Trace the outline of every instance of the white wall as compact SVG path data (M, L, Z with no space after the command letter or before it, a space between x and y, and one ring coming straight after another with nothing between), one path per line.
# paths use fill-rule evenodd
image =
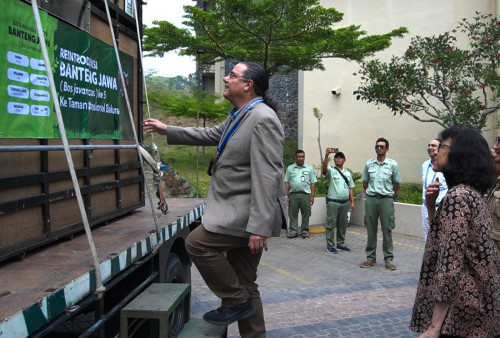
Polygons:
M403 182L420 182L420 165L428 158L426 150L427 142L438 134L442 128L436 124L419 122L408 116L395 116L384 106L376 106L356 99L352 93L359 85L359 76L352 76L359 68L358 63L337 59L324 60L326 71L299 72L299 147L306 151L306 161L312 165L320 165L320 158L317 140L318 133L317 120L313 115L312 110L315 106L324 114L321 123L321 140L323 152L326 147L337 147L347 155L346 167L354 171L361 171L367 160L375 156L374 145L377 137L386 137L390 143L388 155L399 163ZM402 0L322 0L321 5L325 7L334 7L345 15L343 22L339 25L358 24L369 34L385 33L402 26L408 27L410 33L402 39L395 39L391 48L376 54L376 58L388 60L392 55L402 55L407 48L412 36L419 35L424 36L442 33L451 29L464 17L472 17L476 11L496 14L496 4L499 0L422 0L418 1ZM334 97L330 91L334 87L342 87L342 94ZM485 137L491 142L496 135L496 130L484 133Z

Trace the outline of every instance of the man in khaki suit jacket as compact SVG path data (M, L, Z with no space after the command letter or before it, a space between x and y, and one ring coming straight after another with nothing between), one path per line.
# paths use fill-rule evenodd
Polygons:
M143 122L144 131L165 134L169 144L179 144L209 146L218 146L218 151L214 159L210 184L202 226L195 229L188 237L186 248L209 288L222 299L220 307L205 314L203 319L217 325L228 325L237 320L241 337L265 337L265 326L261 299L256 283L257 269L263 250L267 250L267 237L278 236L284 223L286 228L286 199L282 182L283 168L282 161L284 134L281 124L272 108L265 104L263 98L268 87L268 75L260 65L250 62L241 62L224 78L224 97L233 104L234 108L224 123L211 128L187 128L167 126L155 119L148 119Z

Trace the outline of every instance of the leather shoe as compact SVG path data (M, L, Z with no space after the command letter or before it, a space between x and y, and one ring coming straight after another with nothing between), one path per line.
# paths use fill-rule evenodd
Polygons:
M203 319L207 322L215 325L224 326L229 325L233 322L249 318L255 314L256 309L249 298L246 302L232 307L220 307L214 310L208 312L204 314Z
M386 259L385 265L386 269L391 270L396 270L396 266L394 265L392 260L388 259L387 261Z
M360 267L363 268L369 268L373 266L376 266L377 264L377 262L376 261L372 261L368 260L360 264Z

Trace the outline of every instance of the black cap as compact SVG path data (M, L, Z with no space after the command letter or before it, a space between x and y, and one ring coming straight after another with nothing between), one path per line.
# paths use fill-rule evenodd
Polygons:
M334 157L335 158L340 157L345 159L345 156L343 152L337 152Z

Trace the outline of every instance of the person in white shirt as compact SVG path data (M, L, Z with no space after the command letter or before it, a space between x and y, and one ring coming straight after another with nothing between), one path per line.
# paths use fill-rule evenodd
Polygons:
M448 189L444 175L440 172L434 172L433 165L437 159L437 150L439 146L440 141L436 139L431 139L427 147L427 151L430 159L426 161L422 165L421 169L422 187L422 197L423 203L421 208L422 220L422 225L424 242L426 242L429 228L429 222L428 211L426 205L425 195L427 186L438 178L439 182L441 183L440 188L439 196L436 200L436 209L439 204L441 200L446 194Z

